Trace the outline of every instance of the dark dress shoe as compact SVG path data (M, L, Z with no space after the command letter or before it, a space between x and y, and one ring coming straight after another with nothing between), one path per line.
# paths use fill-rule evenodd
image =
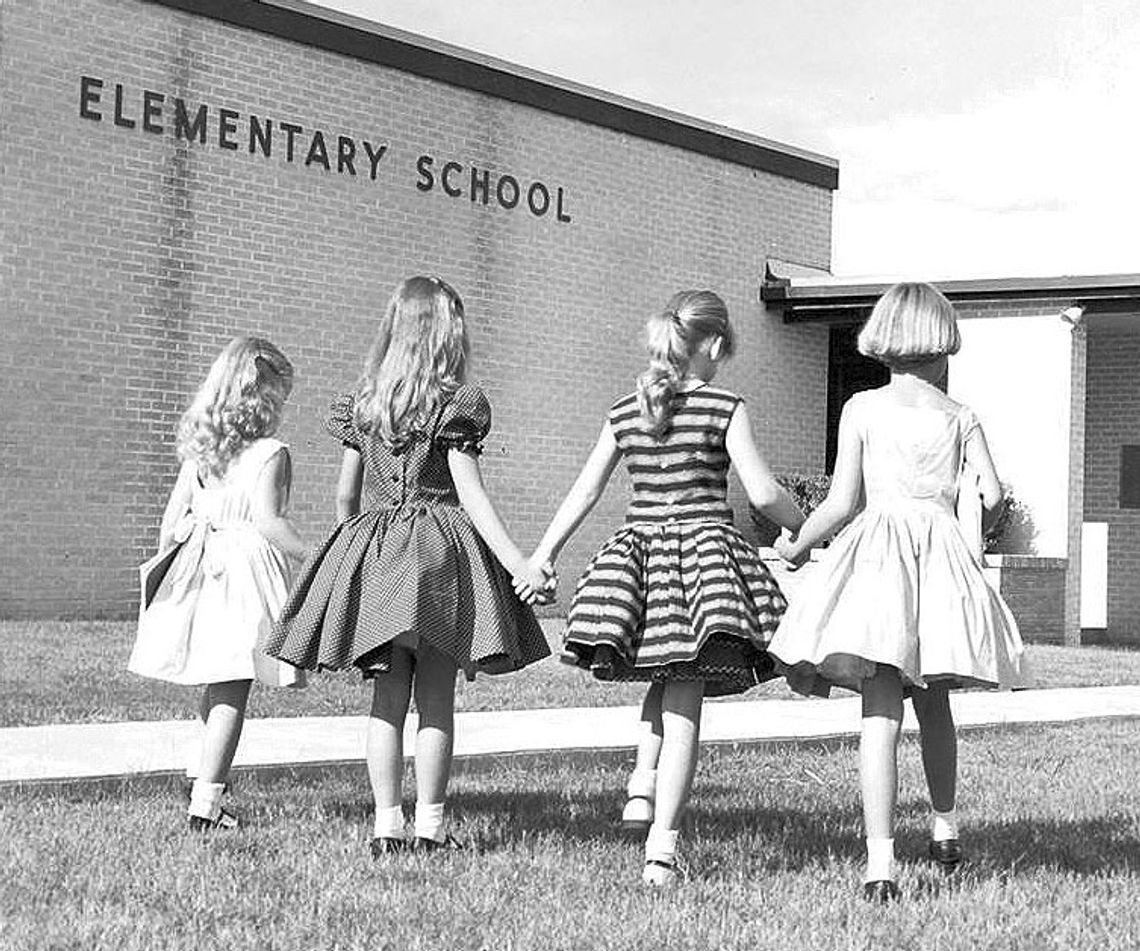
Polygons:
M417 836L415 839L414 847L417 852L453 851L463 851L467 847L461 843L449 834L442 841L430 838Z
M894 881L888 880L877 880L863 884L863 896L865 900L874 904L887 904L900 898L900 892Z
M936 862L948 873L954 870L962 860L962 848L957 838L943 840L931 841L928 849L930 858Z
M373 860L379 859L383 856L403 852L409 850L411 846L410 841L404 838L396 837L374 837L370 843L370 852Z
M188 823L191 831L208 833L217 830L228 830L237 828L239 824L238 818L224 809L221 809L216 819L212 819L193 815L188 816Z

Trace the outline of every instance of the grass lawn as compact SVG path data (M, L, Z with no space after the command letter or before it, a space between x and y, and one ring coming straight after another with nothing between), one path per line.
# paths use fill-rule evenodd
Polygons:
M125 670L134 637L134 623L101 621L0 621L0 641L6 662L0 666L0 727L46 724L190 718L197 709L197 690L139 678ZM497 677L481 676L472 684L459 678L457 710L482 710L639 704L644 688L635 684L603 684L581 671L559 662L556 656L515 674ZM1032 687L1140 684L1140 651L1091 647L1069 648L1052 645L1032 645L1029 650L1033 669ZM249 714L253 717L352 715L366 713L371 687L363 685L358 674L347 672L314 675L308 688L298 691L254 687ZM744 694L743 699L795 696L779 679ZM556 654L560 622L548 621L543 623Z
M172 786L156 781L0 790L5 846L0 852L0 948L39 949L279 949L283 951L414 949L781 949L1133 949L1140 946L1140 744L1135 723L1116 721L969 732L961 738L961 808L968 865L948 879L924 861L926 809L916 742L904 740L897 849L904 900L887 908L867 907L858 895L862 862L856 750L851 744L705 749L682 842L692 876L680 890L657 895L639 887L640 843L624 840L616 828L628 756L500 758L462 765L452 784L453 832L471 847L462 853L396 856L374 864L367 855L372 810L364 770L351 768L239 777L233 799L246 824L240 831L199 838L184 830L183 806Z

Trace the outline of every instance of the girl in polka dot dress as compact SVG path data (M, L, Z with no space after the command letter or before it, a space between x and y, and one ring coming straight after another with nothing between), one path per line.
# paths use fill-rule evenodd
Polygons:
M722 361L732 354L735 340L724 302L710 290L679 292L646 326L651 365L639 379L637 390L614 403L592 453L531 559L534 566L550 564L597 500L620 459L625 459L634 487L625 525L601 547L578 584L567 618L564 659L606 680L650 682L642 712L642 733L622 824L647 831L643 880L650 886L672 885L678 877L676 850L681 817L687 802L697 760L700 715L704 696L738 693L776 674L765 650L785 607L785 599L757 552L736 529L726 497L728 469L733 464L752 503L777 523L794 532L804 517L772 475L755 446L742 398L711 383Z
M355 392L334 400L327 428L344 446L336 503L339 525L304 567L267 645L267 653L306 670L357 668L374 681L366 755L376 807L372 857L412 847L429 850L457 844L445 831L443 808L452 759L456 670L473 680L476 672L512 672L549 655L549 647L530 606L548 582L542 568L532 569L507 532L484 488L477 459L491 425L491 408L482 390L465 383L468 342L462 301L452 288L437 278L414 277L404 281L391 297ZM402 808L403 725L412 695L418 712L414 838L407 838Z

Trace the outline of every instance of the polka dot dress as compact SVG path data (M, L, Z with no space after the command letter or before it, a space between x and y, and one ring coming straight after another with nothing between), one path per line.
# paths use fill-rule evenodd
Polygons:
M305 670L340 669L355 665L367 675L388 668L393 642L414 647L421 639L455 660L470 680L477 671L496 673L514 671L549 655L548 645L531 608L516 598L509 575L482 540L458 500L446 458L451 449L478 453L491 425L491 408L481 389L464 385L443 405L426 431L398 452L356 427L351 396L335 399L328 423L330 433L363 455L365 501L361 513L341 523L304 566L266 645L266 652Z
M649 433L632 394L618 401L610 411L610 424L633 481L633 494L625 525L604 544L581 577L569 612L563 658L605 680L704 680L708 696L740 692L777 674L766 648L787 605L781 591L756 550L734 527L727 497L728 455L724 439L739 398L727 391L705 386L675 396L670 428L660 440Z

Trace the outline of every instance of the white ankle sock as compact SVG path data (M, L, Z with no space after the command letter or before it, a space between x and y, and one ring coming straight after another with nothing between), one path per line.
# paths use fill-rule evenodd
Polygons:
M444 824L444 803L423 803L417 802L415 808L415 837L430 839L439 842L444 841L445 837L443 830Z
M952 809L946 812L933 811L932 828L931 838L935 841L942 841L958 838L958 829L956 809Z
M221 811L221 800L225 787L225 783L211 783L196 778L192 784L190 803L188 809L188 815L216 821Z
M867 866L864 881L868 882L894 879L894 838L868 838L866 839L867 855Z
M405 822L401 805L389 807L377 807L375 811L374 824L374 838L404 838Z
M672 864L675 860L679 835L679 830L673 829L667 829L655 823L650 826L648 831L645 846L645 857L647 861L659 861Z
M630 775L627 785L627 796L632 797L641 797L652 800L654 798L657 775L657 770L634 770Z

